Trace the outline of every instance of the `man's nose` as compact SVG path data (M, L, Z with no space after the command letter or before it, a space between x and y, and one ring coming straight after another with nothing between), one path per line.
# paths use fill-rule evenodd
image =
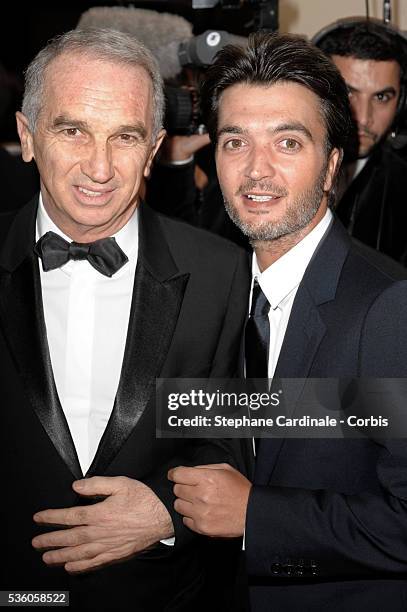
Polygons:
M269 145L258 145L253 147L247 159L245 173L247 177L257 181L265 178L269 178L275 176L275 161Z
M359 126L369 128L373 125L373 110L371 101L367 99L361 99L351 103L352 108L355 120Z
M114 177L114 168L112 156L112 152L110 144L105 142L100 143L94 142L87 151L81 164L81 169L84 174L95 183L106 183Z

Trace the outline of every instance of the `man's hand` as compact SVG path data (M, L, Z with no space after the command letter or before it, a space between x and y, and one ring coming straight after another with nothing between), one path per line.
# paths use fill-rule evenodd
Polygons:
M151 546L160 540L173 536L173 527L171 518L166 508L150 488L138 481L125 477L94 477L73 482L73 489L79 494L85 496L107 496L104 500L94 505L45 510L37 513L33 517L36 523L62 525L68 528L36 536L31 542L36 549L53 549L43 553L43 561L49 565L64 565L67 572L82 572L95 569L118 561L127 559Z
M194 467L179 467L172 469L168 472L168 478L175 483L174 493L177 497L174 506L175 510L182 515L184 524L197 533L217 537L238 537L243 535L245 526L247 504L251 487L251 483L243 475L228 464L214 464Z

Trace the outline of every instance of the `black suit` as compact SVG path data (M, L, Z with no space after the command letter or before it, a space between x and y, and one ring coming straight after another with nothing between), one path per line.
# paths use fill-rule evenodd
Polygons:
M223 198L216 173L214 153L212 147L208 146L197 152L193 162L177 166L154 164L151 176L147 185L146 200L153 209L164 214L183 220L228 239L249 251L251 250L248 239L231 220L224 207ZM195 161L208 177L207 185L200 192L195 183Z
M407 595L407 440L376 441L365 439L264 439L260 440L253 488L249 500L246 529L246 558L251 584L252 612L267 611L325 610L329 611L406 610ZM276 370L275 376L280 378L407 377L407 286L405 270L384 256L350 240L340 222L335 221L310 262L296 295Z
M180 516L173 509L172 487L165 475L171 466L223 461L236 462L231 443L194 440L155 439L155 377L221 377L235 374L247 301L249 278L247 256L230 243L182 223L161 217L142 205L140 212L139 250L128 335L121 377L112 414L87 475L126 476L140 480L150 486L163 501L174 518L176 547L158 546L126 562L80 576L70 576L61 568L47 567L31 545L31 538L44 530L32 521L33 512L44 509L75 506L81 502L71 488L72 481L83 477L72 439L57 395L46 338L38 261L33 251L37 202L33 201L15 215L2 215L0 227L3 247L0 257L0 339L2 407L0 433L3 501L2 508L5 513L7 545L3 551L1 589L63 589L71 591L71 606L80 605L85 608L137 610L189 610L202 584L202 558L197 537L183 526Z
M16 210L22 207L38 192L40 183L37 167L34 161L28 163L24 162L20 154L16 155L10 153L0 145L0 184L2 187L1 212Z
M364 167L351 183L338 204L336 210L338 216L347 228L350 234L362 242L390 256L404 265L407 266L407 234L405 230L407 223L407 207L405 202L407 186L407 162L401 158L389 147L384 144L380 144L375 148Z

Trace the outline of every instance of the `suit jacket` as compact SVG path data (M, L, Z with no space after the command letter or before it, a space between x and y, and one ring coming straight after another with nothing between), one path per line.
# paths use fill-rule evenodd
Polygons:
M248 507L245 542L247 566L250 575L252 611L341 610L405 610L407 599L406 577L407 569L407 440L378 440L362 439L262 439L259 445L255 475ZM340 222L336 220L319 246L305 273L296 295L275 374L279 378L324 378L407 377L407 272L388 258L350 239Z
M37 167L34 161L28 163L24 162L21 156L12 154L0 146L0 183L2 186L2 195L1 212L16 210L22 207L38 192L40 183Z
M351 183L338 204L336 211L340 219L348 229L349 234L366 244L388 255L406 266L407 262L407 238L405 230L407 223L407 207L405 203L407 184L407 163L383 143L377 146L364 167L359 174Z
M175 547L160 545L130 560L84 575L70 576L61 568L46 566L31 545L31 538L44 530L32 521L33 512L47 508L68 507L89 502L80 499L71 488L72 481L83 476L55 385L46 337L38 262L33 252L37 199L15 214L2 215L0 221L3 248L0 255L0 344L2 405L0 431L2 456L3 522L8 543L4 554L8 565L2 569L1 589L63 589L71 591L71 607L135 610L190 610L202 585L202 557L196 536L183 526L180 516L174 511L172 487L166 476L169 467L223 461L237 463L233 442L178 439L155 439L155 377L228 377L236 373L242 327L245 317L249 285L248 262L245 254L234 245L208 233L160 216L142 204L140 212L139 252L123 367L113 410L95 457L86 475L125 476L140 480L152 488L172 514L175 528Z
M243 234L231 220L225 209L216 171L214 151L211 146L207 146L196 153L193 162L174 166L157 163L153 166L151 176L147 184L146 200L153 209L164 214L180 219L224 237L251 252L248 238ZM195 173L196 163L204 171L208 179L207 185L200 191L195 185Z

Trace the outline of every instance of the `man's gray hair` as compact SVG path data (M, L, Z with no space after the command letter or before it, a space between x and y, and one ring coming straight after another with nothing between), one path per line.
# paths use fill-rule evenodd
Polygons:
M34 132L43 105L44 87L46 71L51 62L62 54L69 53L84 55L128 66L142 67L148 74L152 80L154 105L153 112L153 139L155 139L163 124L164 112L164 102L163 83L156 59L144 45L132 36L112 29L90 28L85 30L72 30L51 40L37 55L27 68L25 75L25 89L22 106L22 112L28 119L30 131Z

